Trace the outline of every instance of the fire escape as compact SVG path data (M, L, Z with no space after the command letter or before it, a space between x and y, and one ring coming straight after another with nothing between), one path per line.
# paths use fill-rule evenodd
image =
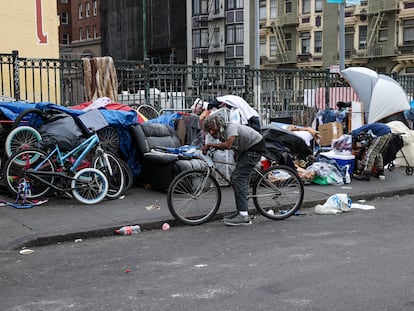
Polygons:
M373 15L371 20L369 21L367 37L367 45L365 53L365 57L371 56L375 56L379 54L382 54L375 50L378 50L379 48L377 45L379 34L379 30L384 18L385 12L380 12L374 15Z
M288 47L286 41L285 35L284 35L282 27L280 25L277 20L276 21L272 21L269 27L271 32L275 38L276 42L277 52L277 61L279 62L286 63L288 60L287 54L288 52Z

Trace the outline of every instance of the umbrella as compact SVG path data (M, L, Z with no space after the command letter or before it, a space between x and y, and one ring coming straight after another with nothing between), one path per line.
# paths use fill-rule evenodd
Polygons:
M368 112L368 123L376 122L386 117L409 109L409 103L407 95L398 82L387 76L382 74L378 74L373 70L363 67L351 67L341 71L342 76L346 79L358 95L364 106L364 110Z

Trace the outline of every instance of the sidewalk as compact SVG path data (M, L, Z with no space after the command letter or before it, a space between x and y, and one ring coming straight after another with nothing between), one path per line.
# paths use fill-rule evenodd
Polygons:
M0 206L0 230L1 234L0 251L18 249L24 246L36 246L79 239L112 235L114 234L114 230L124 225L139 224L143 230L150 229L160 229L163 222L168 222L174 226L176 222L169 212L165 193L148 190L137 187L132 187L124 198L112 201L108 200L96 205L83 205L72 199L65 199L52 197L48 203L28 209L18 209L8 206ZM347 193L354 201L362 199L369 200L380 197L414 193L414 175L406 175L405 168L396 168L393 172L385 171L386 180L382 181L375 178L368 182L353 180L351 184L340 186L306 185L303 209L312 208L319 203L324 203L329 196L338 193ZM234 201L231 188L223 188L223 198L219 213L234 211ZM10 200L3 190L0 194L0 199Z

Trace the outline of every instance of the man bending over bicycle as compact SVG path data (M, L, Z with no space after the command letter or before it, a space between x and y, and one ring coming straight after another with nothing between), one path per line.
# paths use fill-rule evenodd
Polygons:
M265 151L265 143L261 134L255 130L248 126L235 123L230 123L226 124L223 118L219 115L210 115L204 119L204 129L213 137L220 140L220 143L208 143L202 147L203 154L206 154L209 148L214 148L222 150L226 150L233 149L235 156L236 166L231 176L237 209L237 212L229 216L224 216L224 223L231 226L244 225L250 225L251 223L248 213L248 204L247 200L248 192L248 184L249 176Z

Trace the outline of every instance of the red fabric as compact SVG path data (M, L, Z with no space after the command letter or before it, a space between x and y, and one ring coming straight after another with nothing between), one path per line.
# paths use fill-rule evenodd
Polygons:
M111 103L103 107L109 110L117 110L128 111L133 110L133 108L127 105L126 105L119 103ZM92 102L86 102L75 106L71 106L72 109L81 110L82 110L89 106Z

